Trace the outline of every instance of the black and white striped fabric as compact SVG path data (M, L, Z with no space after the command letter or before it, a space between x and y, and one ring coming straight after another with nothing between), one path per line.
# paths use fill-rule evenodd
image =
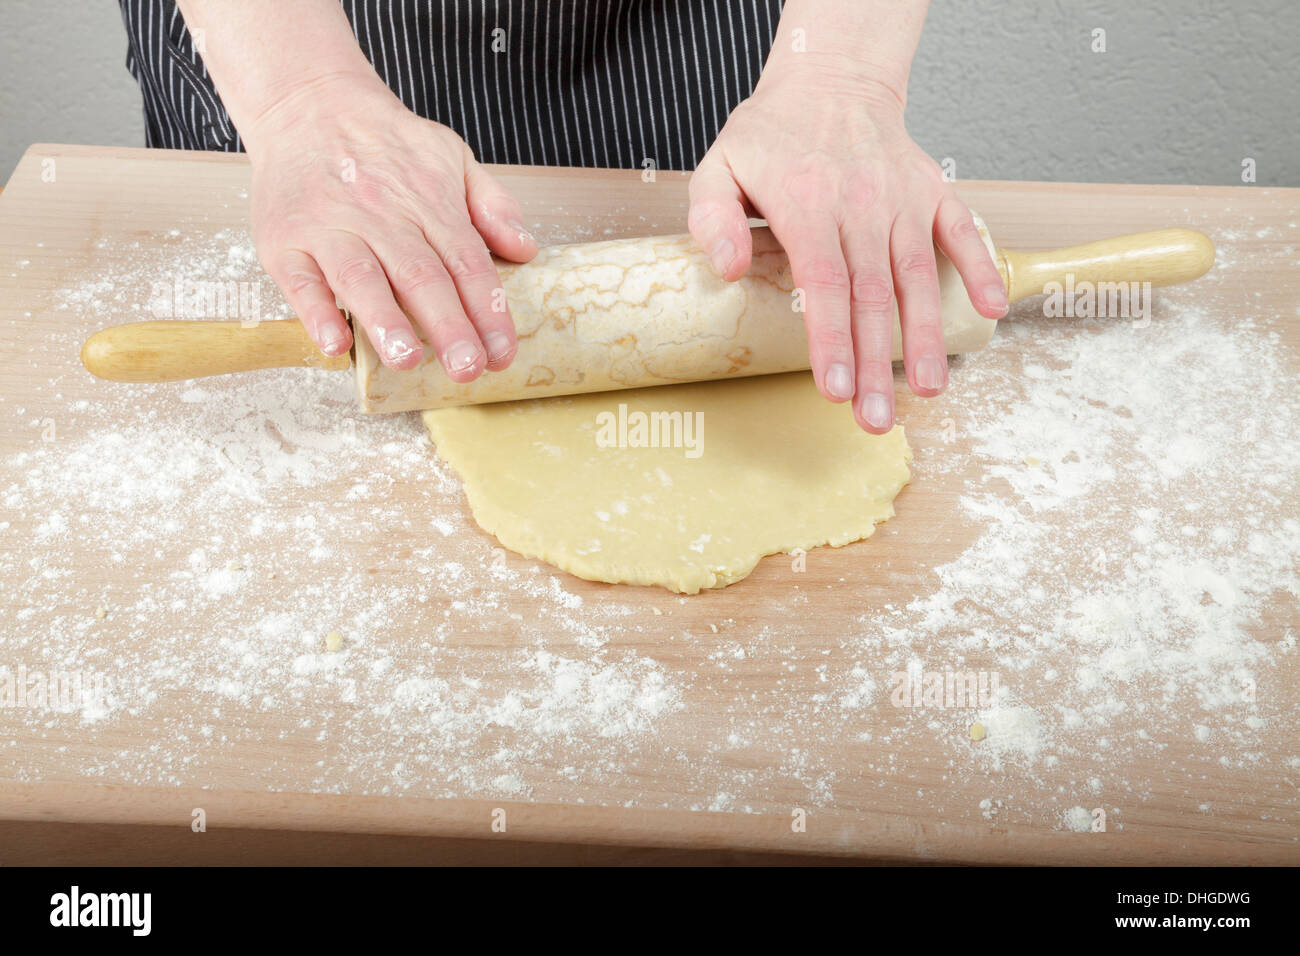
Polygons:
M341 0L361 48L383 80L413 112L456 129L483 162L618 168L694 169L733 108L752 92L773 39L783 0ZM143 93L147 146L240 152L241 144L173 0L119 0L129 39L127 64Z

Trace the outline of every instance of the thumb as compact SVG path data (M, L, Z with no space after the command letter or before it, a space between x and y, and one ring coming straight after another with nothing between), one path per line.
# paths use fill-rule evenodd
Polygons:
M749 267L752 253L752 240L743 203L743 194L728 165L712 150L700 161L689 182L690 209L688 219L688 229L709 257L715 271L724 279L733 281L745 274Z
M516 262L525 262L533 258L538 250L537 242L523 224L521 207L516 199L500 185L472 155L467 148L465 158L465 178L467 206L472 223L492 252L505 259Z

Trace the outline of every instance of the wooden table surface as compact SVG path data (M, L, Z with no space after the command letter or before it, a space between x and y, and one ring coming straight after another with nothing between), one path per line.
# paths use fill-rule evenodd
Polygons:
M247 252L249 166L238 156L36 144L0 195L0 577L0 666L108 674L113 702L99 713L0 707L0 863L80 861L761 860L797 855L870 860L985 863L1300 863L1297 613L1293 566L1224 625L1232 661L1259 690L1248 712L1206 702L1217 664L1098 687L1115 706L1095 711L1082 682L1088 639L1042 617L1041 588L1082 600L1110 524L1043 505L1059 546L1037 552L1057 578L1079 572L1077 589L1018 571L1035 613L1012 614L1000 603L981 620L956 605L951 627L921 620L935 599L977 586L950 572L1017 513L1017 481L1001 478L991 433L1002 415L1029 417L1029 385L1061 371L1059 342L1112 335L1101 319L1064 326L1025 302L988 350L954 363L953 388L938 400L899 399L917 465L894 518L866 543L809 554L805 571L774 555L739 585L693 597L589 583L504 552L471 523L459 488L421 434L416 416L363 418L347 405L347 380L294 369L235 381L128 387L96 381L79 367L77 345L97 327L142 319L149 290L112 286L176 276L195 252L240 243L214 277L265 281ZM1265 338L1279 395L1299 387L1300 190L970 182L958 186L1002 246L1034 250L1175 224L1204 229L1218 241L1221 259L1210 277L1157 298L1153 318L1220 335ZM500 168L544 242L684 231L684 174ZM1005 670L1013 634L1025 636L1026 669L1000 678L1045 724L1037 741L969 740L976 713L891 707L889 673L913 656L938 669ZM1269 528L1295 524L1295 460L1257 505ZM1105 810L1106 832L1075 832L1065 821L1076 808ZM1124 456L1117 447L1105 496L1125 502ZM140 449L139 471L127 485L117 430ZM258 450L268 428L285 438L280 471ZM1011 511L980 517L974 501L1003 502ZM331 656L318 642L337 629L345 647ZM247 483L229 460L235 447L250 460ZM1062 410L1059 428L1089 428ZM1061 706L1089 718L1073 727ZM1167 640L1156 659L1177 660Z

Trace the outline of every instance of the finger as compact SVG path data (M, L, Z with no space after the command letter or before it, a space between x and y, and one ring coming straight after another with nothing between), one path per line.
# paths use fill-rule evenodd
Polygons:
M706 253L718 275L729 281L737 280L748 271L752 254L752 241L744 206L743 195L730 169L720 157L710 152L701 161L689 180L690 209L688 219L688 228L700 246Z
M315 260L309 254L297 249L287 249L271 260L270 275L285 295L289 304L302 323L309 337L324 354L332 356L343 355L352 345L351 330L335 302L335 297Z
M472 156L467 147L465 185L468 211L474 226L493 253L514 262L530 261L538 252L538 243L524 225L520 204Z
M950 194L941 202L934 222L933 237L940 249L958 271L973 305L985 317L995 319L1005 316L1009 308L1007 294L1001 277L976 226L969 208L955 195Z
M370 247L354 234L343 232L327 233L312 249L312 253L338 299L362 326L381 360L388 367L399 370L416 367L423 359L423 349L409 321L397 304L386 273Z
M932 221L928 216L899 216L894 223L890 239L893 280L899 309L905 367L909 384L915 394L925 397L938 395L947 385L947 368L942 329L941 304L936 263L932 241Z
M851 400L854 393L854 368L853 345L849 319L849 278L837 226L830 218L819 219L812 223L795 225L797 211L787 211L778 222L773 222L773 231L789 256L795 287L803 292L811 367L819 389L825 397L834 402Z
M455 285L443 261L424 235L413 227L398 230L388 229L383 240L375 242L375 250L384 267L398 301L423 332L426 340L453 382L468 382L479 376L486 365L486 355L478 334L465 314Z
M431 221L426 227L425 235L438 254L455 287L462 314L468 318L474 334L486 350L486 367L497 371L509 365L517 349L516 333L500 277L483 241L470 220L462 215L442 221ZM457 346L463 352L464 346L458 342Z
M842 230L843 246L850 269L850 316L855 364L854 416L860 427L871 433L882 434L890 430L894 423L894 386L892 362L893 334L896 318L889 254L889 239L885 232L857 226Z

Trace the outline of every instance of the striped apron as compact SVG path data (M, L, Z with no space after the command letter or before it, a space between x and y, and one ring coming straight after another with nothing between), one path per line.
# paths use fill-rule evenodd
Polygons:
M411 111L455 129L483 162L617 168L693 169L715 138L732 109L753 91L774 36L783 0L341 0L360 47L381 78ZM148 147L237 151L243 148L173 0L119 0L129 39L127 65L142 90Z

